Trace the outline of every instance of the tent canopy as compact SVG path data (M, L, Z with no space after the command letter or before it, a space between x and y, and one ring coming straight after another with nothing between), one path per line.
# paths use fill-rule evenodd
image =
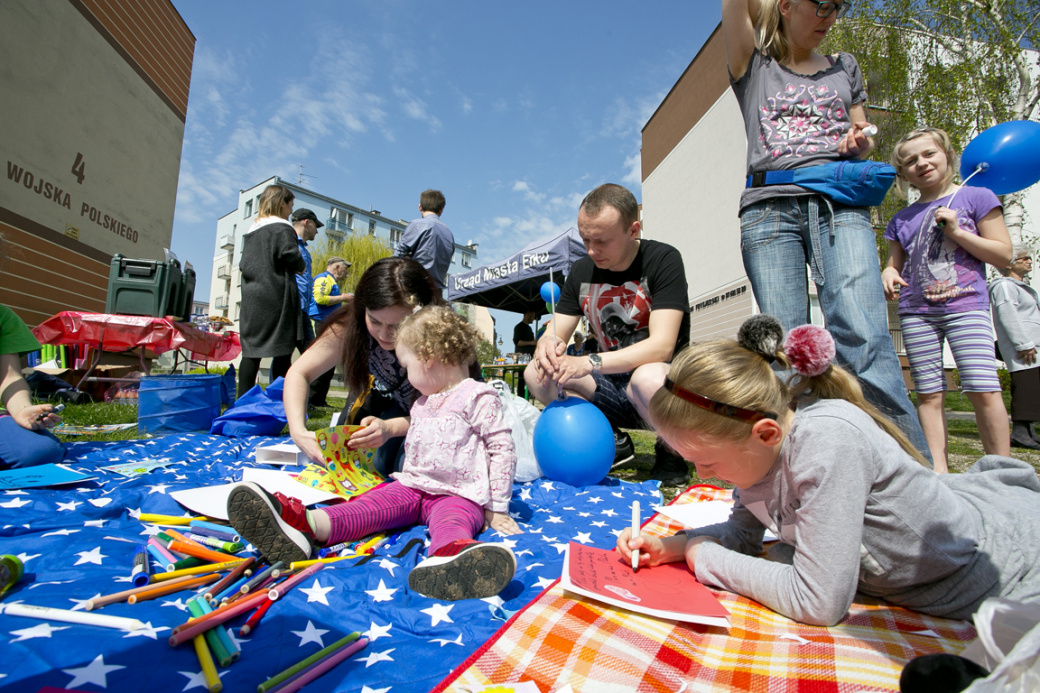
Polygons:
M515 254L499 262L481 266L465 273L451 275L448 280L447 299L476 305L519 313L532 309L540 314L545 313L545 302L540 295L541 285L550 279L550 268L553 273L553 280L562 287L566 275L575 261L587 254L577 229L573 228L550 240L531 243Z

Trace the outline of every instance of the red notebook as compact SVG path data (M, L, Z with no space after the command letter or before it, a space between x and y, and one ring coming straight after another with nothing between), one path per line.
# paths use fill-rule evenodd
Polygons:
M566 552L561 584L565 590L632 611L659 618L729 628L729 613L712 593L699 582L682 561L633 571L616 552L587 546L571 541Z

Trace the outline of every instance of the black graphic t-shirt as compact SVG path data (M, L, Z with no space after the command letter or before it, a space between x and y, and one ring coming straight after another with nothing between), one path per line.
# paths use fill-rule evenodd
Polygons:
M599 351L612 351L626 347L649 337L649 315L653 310L670 309L683 311L683 315L675 345L676 353L689 344L690 323L688 293L684 265L679 251L670 245L651 240L641 240L637 256L627 270L617 272L597 268L591 259L584 257L576 261L567 277L557 309L560 314L586 317L599 345Z

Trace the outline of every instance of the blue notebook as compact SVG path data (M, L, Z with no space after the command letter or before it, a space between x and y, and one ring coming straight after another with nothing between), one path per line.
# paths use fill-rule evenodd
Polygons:
M0 490L8 490L72 484L93 479L97 477L74 471L62 465L52 464L8 470L0 472Z

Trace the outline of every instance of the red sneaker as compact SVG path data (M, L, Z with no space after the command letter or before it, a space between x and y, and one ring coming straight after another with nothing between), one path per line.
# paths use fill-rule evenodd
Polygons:
M418 564L409 574L409 586L412 590L430 598L447 601L490 597L500 593L513 578L516 568L516 559L512 551L505 545L484 543L465 538L448 544Z
M229 521L239 535L254 546L268 562L273 563L280 560L286 564L310 558L314 540L313 533L306 518L306 507L297 499L288 497L280 493L270 494L254 482L243 482L236 485L228 495L227 508Z

